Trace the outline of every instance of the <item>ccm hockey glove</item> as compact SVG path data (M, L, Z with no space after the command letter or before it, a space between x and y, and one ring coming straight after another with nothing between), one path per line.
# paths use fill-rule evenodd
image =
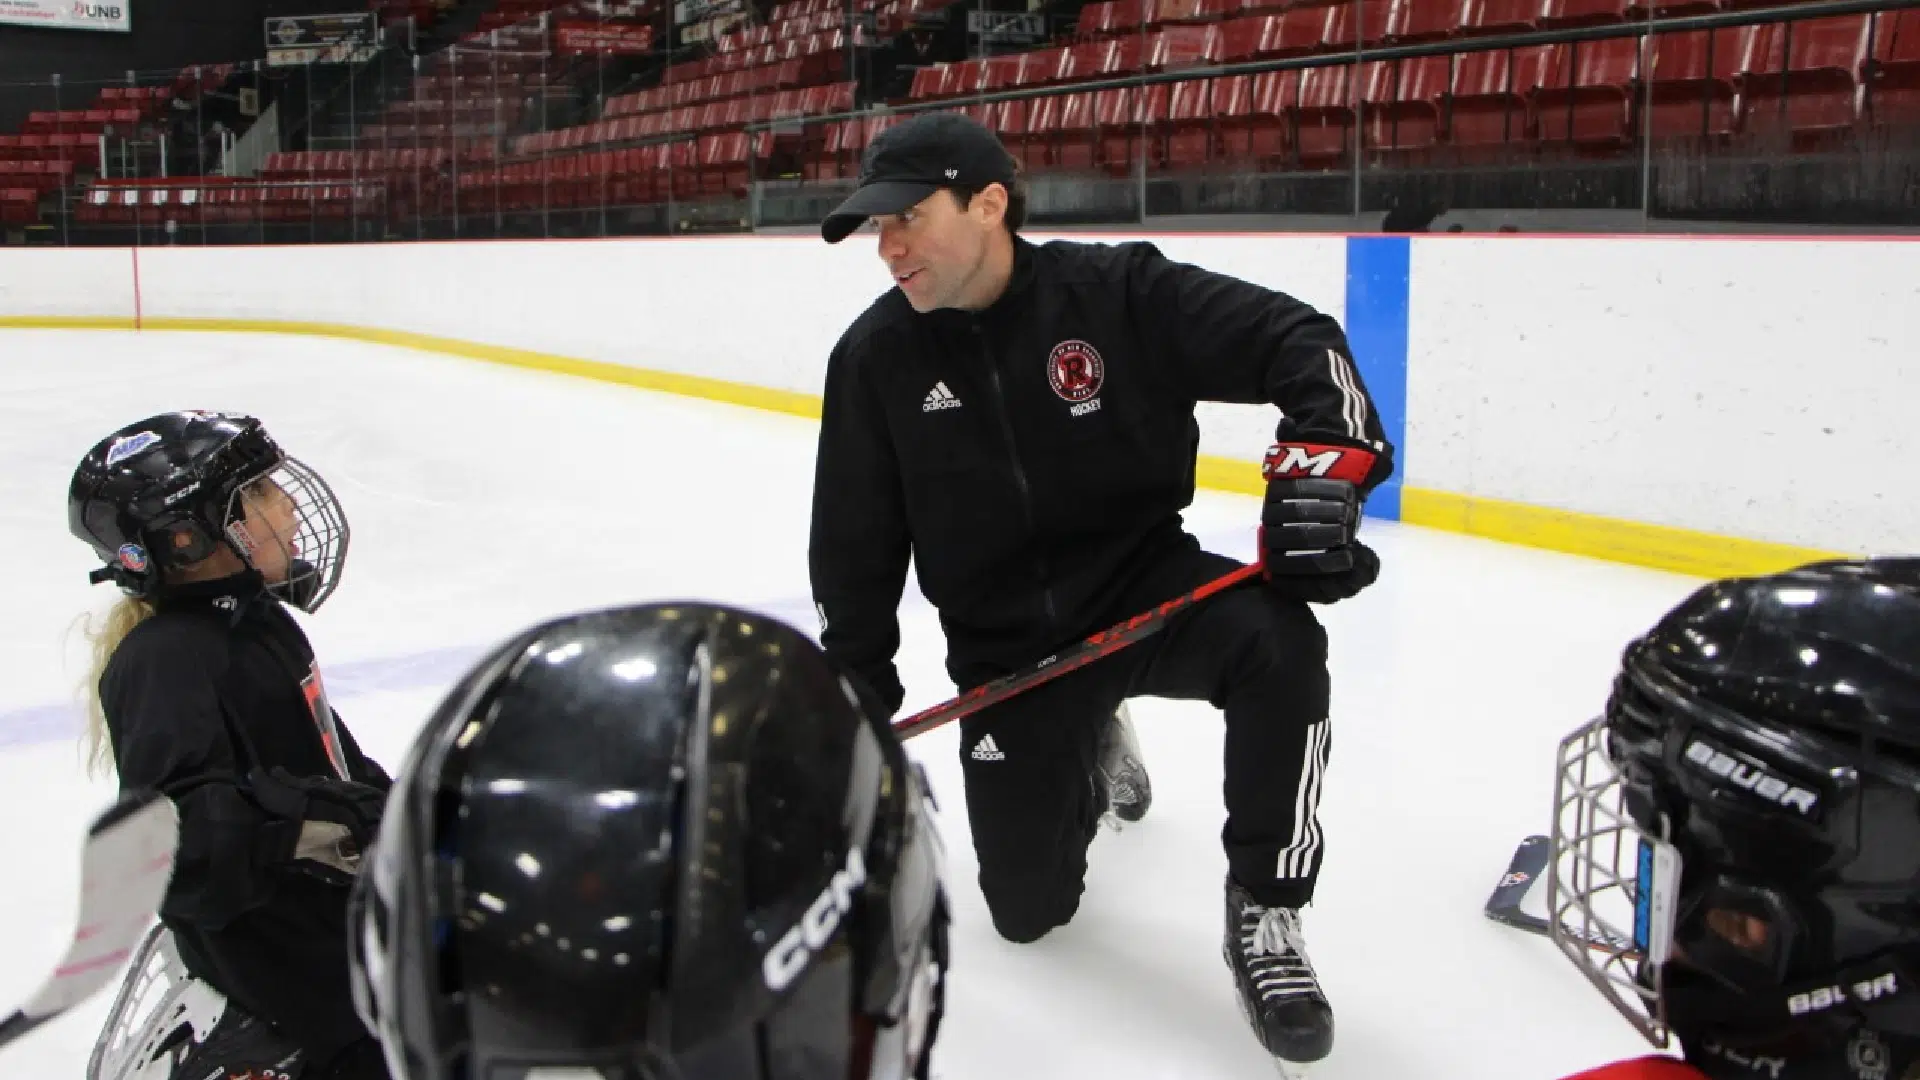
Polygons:
M1265 580L1277 592L1302 601L1328 604L1353 596L1378 578L1378 556L1356 538L1364 492L1371 489L1386 464L1375 451L1361 443L1322 437L1313 441L1282 441L1270 447L1262 469L1267 486L1260 530L1260 549Z

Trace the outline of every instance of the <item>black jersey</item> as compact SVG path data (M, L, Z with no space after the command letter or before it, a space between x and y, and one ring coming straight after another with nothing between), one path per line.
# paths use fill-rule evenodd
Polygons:
M161 911L189 971L320 1059L367 1034L352 1010L346 954L346 888L302 872L291 863L300 823L270 816L248 796L248 772L283 767L296 776L342 778L386 790L392 781L359 747L328 702L311 647L300 628L252 571L221 580L168 589L153 616L137 626L117 647L102 676L99 688L122 787L156 788L173 796L181 811L181 839L176 869Z

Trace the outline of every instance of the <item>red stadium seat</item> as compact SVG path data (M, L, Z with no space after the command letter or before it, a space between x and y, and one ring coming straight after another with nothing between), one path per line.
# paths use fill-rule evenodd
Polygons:
M1141 110L1146 103L1165 100L1170 88L1163 83L1142 89L1127 87L1099 91L1094 96L1094 114L1098 130L1100 163L1111 175L1126 175L1131 172L1140 147L1144 144Z
M1085 5L1081 8L1076 21L1075 30L1077 36L1083 39L1093 39L1112 35L1117 10L1126 0L1101 0Z
M1465 8L1475 0L1405 0L1405 20L1398 30L1397 41L1404 42L1442 40L1458 34L1465 18Z
M1852 129L1860 119L1862 92L1858 74L1867 57L1872 21L1868 15L1856 15L1773 24L1760 28L1754 59L1740 81L1745 108L1744 127L1750 133L1780 133L1798 142Z
M1441 104L1449 87L1450 59L1444 55L1393 61L1369 62L1362 73L1361 98L1364 119L1363 144L1367 151L1409 152L1429 149L1441 141Z
M1281 16L1277 32L1270 34L1263 43L1263 55L1276 58L1308 55L1326 50L1330 24L1339 9L1316 8L1293 9Z
M1461 25L1461 33L1468 36L1519 33L1537 29L1541 13L1542 0L1472 0L1466 5Z
M1244 63L1267 55L1267 40L1277 32L1280 20L1272 16L1248 16L1229 20L1216 28L1217 45L1216 50L1222 63Z
M1457 148L1487 148L1532 138L1527 101L1544 79L1551 47L1532 47L1523 49L1468 53L1457 57L1452 87L1449 141Z
M1335 9L1328 23L1324 52L1352 52L1357 46L1375 47L1396 36L1406 22L1409 0L1370 0L1360 6L1358 16L1351 4L1345 4Z
M1876 30L1867 100L1868 115L1874 123L1882 125L1920 120L1920 9L1880 13Z
M1353 125L1353 111L1349 91L1354 71L1352 65L1308 68L1301 73L1298 105L1295 111L1297 127L1297 154L1303 165L1326 167L1345 159L1350 148L1350 132Z
M1078 171L1091 171L1097 159L1099 146L1093 93L1074 93L1066 95L1061 99L1055 122L1049 136L1049 159L1056 168Z
M1225 157L1250 161L1258 165L1274 164L1291 155L1294 147L1290 119L1300 100L1302 72L1298 69L1227 78L1224 96L1216 91L1215 106L1221 129Z
M1630 0L1544 0L1540 9L1538 23L1543 29L1612 24L1627 20Z
M1156 126L1155 139L1164 145L1164 159L1168 168L1176 170L1192 170L1207 167L1221 156L1215 140L1215 96L1224 80L1216 79L1199 79L1171 85L1164 123Z
M1711 12L1721 9L1721 0L1630 0L1627 15L1629 21L1641 21L1650 18L1656 19Z
M1625 146L1633 141L1634 90L1637 85L1641 47L1639 39L1612 39L1557 46L1535 101L1540 137L1545 142L1568 142L1584 146Z
M1734 131L1735 78L1750 63L1757 27L1741 27L1654 35L1651 44L1649 106L1647 121L1648 137L1656 139L1729 137Z

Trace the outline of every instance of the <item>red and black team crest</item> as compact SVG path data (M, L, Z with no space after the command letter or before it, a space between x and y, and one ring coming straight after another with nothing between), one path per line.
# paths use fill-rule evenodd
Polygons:
M1053 390L1069 403L1084 403L1099 393L1104 381L1104 363L1096 348L1084 341L1075 339L1062 342L1052 349L1048 358L1048 378Z

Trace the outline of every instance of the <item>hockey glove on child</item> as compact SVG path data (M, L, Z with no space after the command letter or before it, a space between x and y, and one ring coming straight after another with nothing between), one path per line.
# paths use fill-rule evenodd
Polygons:
M270 815L297 824L289 857L294 868L338 884L347 884L358 871L361 853L376 838L387 793L368 785L332 778L300 778L277 766L270 771L253 770L247 779L255 802Z
M1364 495L1389 467L1376 452L1362 443L1322 436L1312 441L1281 441L1270 447L1262 469L1267 488L1259 535L1264 578L1275 591L1301 601L1329 604L1354 595L1378 578L1378 556L1356 538Z

